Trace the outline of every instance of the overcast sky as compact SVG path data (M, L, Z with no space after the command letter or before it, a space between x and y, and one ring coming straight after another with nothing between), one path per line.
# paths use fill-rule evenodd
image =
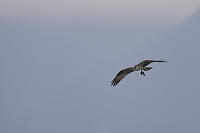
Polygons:
M0 0L0 15L3 16L42 16L42 17L49 16L69 16L67 15L76 16L104 16L111 17L109 16L120 17L142 18L147 17L155 17L166 20L168 19L174 21L178 21L190 15L195 12L200 5L200 0L122 0L65 0Z
M190 133L200 133L200 97L199 80L200 70L199 54L200 34L200 9L175 25L168 24L168 21L156 21L161 17L166 17L161 14L168 14L168 19L175 21L175 14L177 17L186 16L195 10L197 6L198 1L186 1L181 4L174 0L170 2L170 6L163 8L166 4L167 0L164 3L152 1L144 5L138 1L133 9L128 1L111 4L112 2L101 1L100 3L86 1L78 6L81 8L72 8L76 5L74 1L68 6L65 1L46 2L42 0L38 6L39 1L10 1L6 0L0 5L1 14L5 14L0 19L0 72L0 133ZM135 72L129 75L124 79L115 87L111 87L110 82L119 71L124 68L134 65L145 59L166 59L169 63L156 63L149 65L154 68L146 73L145 71L146 76L141 76L139 72ZM59 16L60 12L67 11L75 17L74 13L81 14L93 13L95 9L94 14L101 13L102 20L84 17L74 20L57 20L53 17ZM107 14L124 15L125 11L121 13L120 10L125 9L128 7L126 11L135 13L145 19L141 20L131 19L130 20L119 17L118 21L107 18ZM46 19L41 20L40 16L48 16L46 8L42 8L47 6L49 11L55 13L50 19ZM39 19L28 19L24 16L31 14ZM5 16L13 17L15 19L5 19ZM97 9L91 8L84 8L88 6L95 7L96 5ZM4 4L10 2L9 7ZM24 14L20 17L17 15ZM36 7L40 7L39 11Z

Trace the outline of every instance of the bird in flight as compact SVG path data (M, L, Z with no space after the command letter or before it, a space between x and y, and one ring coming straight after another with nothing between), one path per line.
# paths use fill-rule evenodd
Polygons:
M141 62L133 67L129 67L124 69L119 72L111 82L111 86L115 86L127 75L132 72L137 71L141 71L140 74L144 76L145 76L144 70L145 71L147 71L152 69L152 67L147 67L148 65L154 62L160 62L165 63L168 61L164 60L145 60Z

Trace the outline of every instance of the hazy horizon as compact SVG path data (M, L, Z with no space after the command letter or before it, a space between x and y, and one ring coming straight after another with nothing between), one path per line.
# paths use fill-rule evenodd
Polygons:
M200 1L196 0L191 1L189 0L167 0L169 1L163 0L164 1L156 0L150 0L152 1L144 0L137 0L131 1L127 0L123 1L107 0L96 1L88 0L82 1L78 0L74 1L67 1L59 0L55 1L51 0L32 0L26 1L22 0L14 1L2 0L0 3L0 17L8 17L15 18L19 17L23 18L29 18L33 17L37 18L51 18L51 17L55 18L60 17L60 18L64 17L76 17L80 18L89 17L121 18L121 19L125 18L142 19L148 18L159 19L173 22L179 22L193 14L200 6Z

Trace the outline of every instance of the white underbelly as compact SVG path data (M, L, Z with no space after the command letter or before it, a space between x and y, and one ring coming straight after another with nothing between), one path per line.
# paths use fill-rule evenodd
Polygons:
M143 67L137 67L136 66L135 71L139 71L143 69Z

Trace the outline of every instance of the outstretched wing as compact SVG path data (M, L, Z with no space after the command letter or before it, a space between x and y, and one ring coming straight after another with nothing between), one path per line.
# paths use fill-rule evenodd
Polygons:
M154 62L159 62L166 63L168 61L164 60L145 60L143 61L137 65L142 65L144 67Z
M125 76L134 71L134 67L128 67L128 68L121 70L115 77L111 82L112 87L113 86L116 86Z

